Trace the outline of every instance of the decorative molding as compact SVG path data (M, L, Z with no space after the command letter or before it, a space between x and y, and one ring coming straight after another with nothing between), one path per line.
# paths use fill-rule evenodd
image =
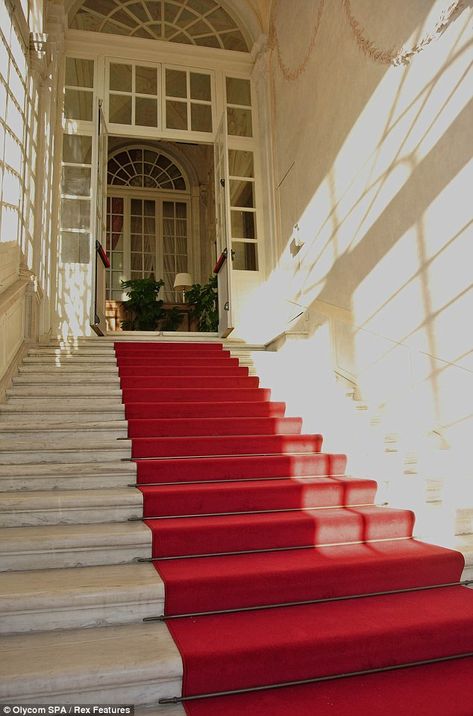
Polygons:
M379 64L396 66L409 64L415 55L419 54L423 50L433 41L439 38L452 22L460 13L465 7L464 0L457 0L451 4L447 9L443 11L432 31L422 37L422 39L409 49L402 48L400 49L393 48L385 49L378 48L375 43L366 36L366 30L356 19L353 14L351 6L351 0L342 0L342 5L347 19L355 39L356 43L363 54Z
M283 59L280 44L276 27L276 19L279 6L281 0L275 0L271 22L269 44L271 48L275 49L279 67L284 79L291 81L297 80L304 72L315 46L316 41L321 22L326 0L320 0L316 18L313 27L311 38L304 58L297 68L292 68L288 67Z

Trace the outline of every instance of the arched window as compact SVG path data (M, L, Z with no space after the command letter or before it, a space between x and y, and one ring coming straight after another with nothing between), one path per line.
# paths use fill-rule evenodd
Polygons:
M125 186L139 188L156 188L156 189L185 191L187 189L185 179L180 169L169 157L153 149L135 147L125 149L116 153L108 161L108 177L107 182L109 186Z
M69 18L69 28L151 39L165 40L172 42L248 52L248 45L238 24L218 0L85 0Z

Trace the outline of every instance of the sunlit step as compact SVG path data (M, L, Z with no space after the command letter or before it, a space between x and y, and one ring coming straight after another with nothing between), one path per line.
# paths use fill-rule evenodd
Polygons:
M69 568L59 570L49 569L2 573L2 594L0 598L0 634L22 633L135 623L140 623L143 618L163 613L164 585L152 564L147 563Z
M49 526L0 528L0 571L52 568L57 569L68 567L131 563L135 558L145 558L151 556L151 532L141 521L78 525L55 525Z
M0 493L0 527L12 527L69 524L87 524L125 521L132 518L140 518L142 514L142 493L134 487L108 489L84 490L27 491Z
M65 490L100 489L125 487L136 482L136 466L134 462L110 460L105 462L61 463L39 463L4 465L0 465L0 491L45 490Z

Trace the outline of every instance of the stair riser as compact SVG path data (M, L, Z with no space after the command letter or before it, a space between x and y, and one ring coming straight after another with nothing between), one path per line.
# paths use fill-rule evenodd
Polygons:
M120 604L113 603L108 604L105 599L98 605L89 607L85 606L74 609L66 605L61 609L54 610L54 607L42 610L20 611L9 614L5 617L0 616L0 635L70 629L112 626L127 624L138 623L147 617L155 616L163 613L164 605L164 594L157 598L149 596L145 598Z
M148 680L142 680L138 678L136 683L131 682L123 686L112 685L95 688L87 688L81 687L77 690L68 688L64 691L51 691L52 686L47 685L46 690L40 688L36 690L29 684L17 686L16 695L10 696L0 696L2 703L17 704L20 698L22 704L36 704L40 703L57 704L71 703L76 704L120 704L151 705L153 709L150 713L171 716L168 706L156 706L160 698L180 696L182 687L182 678L160 678L156 676Z

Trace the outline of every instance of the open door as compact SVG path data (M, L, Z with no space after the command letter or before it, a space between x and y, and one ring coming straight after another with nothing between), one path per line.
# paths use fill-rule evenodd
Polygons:
M96 172L95 191L94 220L92 225L95 231L95 249L92 264L92 302L90 314L90 324L93 330L99 335L106 335L106 271L110 265L105 249L106 229L106 201L107 179L108 136L105 120L102 109L102 101L99 100L96 107L95 124L96 128L95 141Z
M222 338L228 336L234 328L232 300L232 267L233 255L231 243L230 220L229 183L227 139L227 128L226 113L224 112L216 134L214 157L215 165L215 191L217 247L218 259L214 270L218 276L219 333Z

